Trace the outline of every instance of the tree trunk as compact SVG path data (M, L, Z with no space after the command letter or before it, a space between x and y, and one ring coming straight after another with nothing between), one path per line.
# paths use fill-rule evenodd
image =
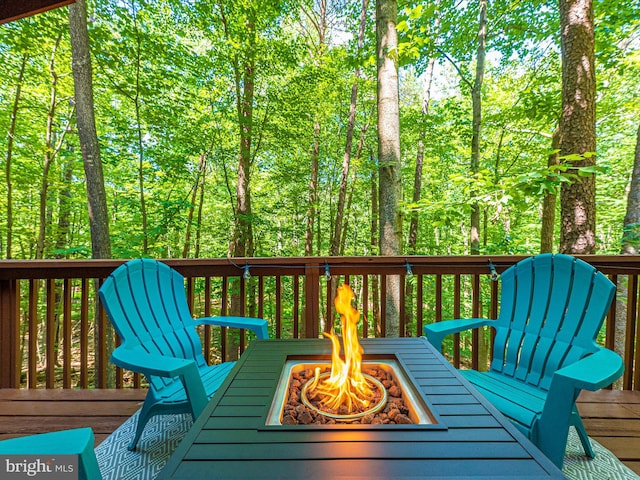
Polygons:
M313 255L313 250L314 232L318 206L318 181L319 165L320 143L321 125L320 120L316 118L313 123L313 144L310 156L310 174L308 198L308 204L306 218L305 245L305 255L309 256ZM318 38L317 43L316 54L319 66L323 67L326 41L327 21L327 0L320 0L314 3L314 7L318 8L317 12L314 10L306 13L309 18L312 19L311 24L315 27Z
M73 173L75 160L71 155L64 164L63 175L63 186L59 195L58 208L58 222L57 231L55 237L55 249L58 253L54 257L58 259L64 258L68 258L68 254L59 253L71 244L71 240L69 236L71 223L72 197L71 188L73 181Z
M546 191L543 200L542 213L541 242L540 253L549 253L553 252L556 205L557 196L556 192ZM558 126L554 131L552 138L552 152L548 157L548 166L551 167L559 164L559 156L558 151L560 143L560 132Z
M478 40L475 81L472 90L472 134L471 157L471 174L473 179L475 179L479 171L481 140L482 110L482 89L485 66L487 25L487 0L479 0L479 17ZM477 193L474 188L471 193L472 200L470 224L470 251L472 255L476 255L480 253L480 207L476 198Z
M196 180L194 184L188 214L188 218L185 235L185 243L183 248L182 257L187 259L191 245L191 233L193 225L193 218L195 213L197 194L198 196L199 187L201 183L201 177L204 176L206 165L206 156L204 153L200 155L199 164Z
M377 84L378 104L378 157L379 167L380 251L382 255L399 255L401 251L401 219L398 207L401 194L401 173L398 71L397 59L398 51L398 40L396 28L397 20L397 0L376 0L376 11L377 66L378 72ZM386 299L382 299L386 306L386 336L399 337L400 294L400 276L390 275L386 277Z
M320 133L321 125L317 120L314 124L314 140L311 155L311 168L309 186L307 217L307 225L305 235L305 255L309 256L313 255L313 248L314 226L315 218L317 213L318 197L318 183Z
M355 158L360 160L362 153L366 137L366 133L369 127L369 122L367 121L361 128L359 141L357 146ZM356 173L357 169L354 167L351 171L351 187L346 206L346 213L351 212L351 207L355 190L356 177L357 177ZM342 237L340 241L340 246L339 255L344 257L347 240L347 235L349 224L349 217L345 216L343 232L342 233Z
M346 199L347 181L348 181L356 113L358 89L358 85L361 75L361 67L357 66L354 73L354 82L351 89L350 106L349 114L346 133L346 143L343 157L342 172L334 228L334 232L330 252L331 257L339 254L340 246L340 242L343 236L344 216L345 203ZM363 0L361 9L359 30L357 44L357 57L359 55L364 43L365 32L368 6L368 0Z
M144 168L145 158L141 114L140 87L141 53L141 38L137 20L138 20L135 2L131 0L130 5L134 25L135 51L135 90L133 96L130 97L134 104L138 150L138 183L140 203L140 208L142 235L143 240L142 251L143 256L148 255L149 243L148 222L146 204Z
M36 248L36 259L42 259L44 254L46 233L46 229L49 224L47 212L47 202L49 182L49 172L55 155L53 133L57 103L57 81L58 77L55 68L55 56L62 36L61 32L56 39L51 55L49 63L49 69L51 76L50 96L45 135L45 146L41 186L39 196L39 229Z
M562 113L560 121L560 156L574 167L570 172L577 173L576 168L595 165L596 138L595 133L595 87L594 52L594 16L592 0L560 0L562 75ZM587 176L580 176L570 184L563 184L561 190L561 227L560 252L572 254L591 254L595 252L595 176L591 174Z
M26 53L22 56L20 69L16 85L16 89L11 114L11 120L8 134L7 145L7 151L5 167L7 194L7 206L6 213L7 217L6 258L11 260L12 254L13 218L13 205L12 194L13 190L11 169L13 146L16 128L18 108L20 102L22 85L25 71L26 64L28 57Z
M201 234L202 230L202 226L203 210L205 194L206 176L206 168L202 173L201 179L197 218L196 227L196 236L194 258L200 258Z
M626 255L637 255L640 251L640 125L637 131L636 143L633 166L627 200L627 211L624 219L621 254ZM625 354L625 347L627 320L627 307L626 300L628 296L628 276L619 275L617 284L616 307L615 329L614 350L624 358ZM614 383L614 388L623 388L623 380L620 379Z
M232 256L240 257L253 256L254 250L251 214L250 174L252 147L253 108L255 71L255 24L253 7L250 8L252 18L247 23L249 43L242 67L236 63L236 78L237 106L240 144L237 179L234 231L229 251Z
M435 64L435 57L429 60L425 74L423 93L422 110L422 116L421 118L423 126L420 132L420 138L418 142L418 149L416 157L416 164L414 172L413 199L414 204L420 201L421 195L424 154L424 145L426 134L426 117L428 116L430 100L430 94L432 83ZM416 250L418 231L418 215L412 215L410 223L407 253L414 255Z
M69 17L72 51L72 66L73 72L78 132L82 153L85 173L93 258L111 258L111 251L106 196L104 185L104 179L95 122L92 80L92 70L86 19L86 0L78 0L73 4L69 6Z
M228 255L235 257L249 257L254 255L250 183L250 173L252 153L253 109L255 81L256 49L256 5L248 4L245 25L246 30L244 38L247 43L243 45L242 54L236 54L233 59L233 65L235 81L236 103L240 142L239 147L233 233L229 246ZM245 305L241 290L242 280L234 279L231 284L231 303L230 307L231 315L238 316L245 316ZM239 355L239 339L235 336L230 336L228 352L226 360L236 360ZM228 39L230 35L222 1L219 6L225 31ZM249 284L247 291L252 290Z
M624 220L621 254L637 255L640 250L640 125L637 132L634 160L627 202L627 210Z
M101 159L95 121L92 80L92 71L87 24L86 0L76 0L77 2L69 6L69 20L72 51L72 64L78 131L84 165L92 248L92 257L96 259L111 257L111 250L106 197ZM107 371L106 386L97 378L98 387L115 387L115 370L101 363L113 349L115 344L113 330L109 328L104 328L98 323L106 321L97 309L96 316L95 345L106 344L106 352L96 354L96 371ZM100 338L102 331L106 332L104 338Z
M378 203L379 199L379 195L377 187L378 183L377 174L377 170L372 167L371 174L371 228L371 251L376 252L379 246L379 227L378 223L379 213ZM373 275L371 282L371 295L373 322L373 326L376 338L382 335L381 329L380 308L380 279L379 275ZM373 165L373 150L370 153L370 164Z
M429 110L431 88L435 63L435 57L431 57L428 62L424 81L421 122L422 126L419 139L414 174L413 197L413 203L416 204L420 201L422 184L424 155L424 146L426 134L426 120ZM419 217L415 213L411 215L407 248L408 255L415 255L418 235ZM413 306L414 290L412 281L407 281L405 288L405 296L406 300L405 309L405 325L409 325L414 319L414 310Z

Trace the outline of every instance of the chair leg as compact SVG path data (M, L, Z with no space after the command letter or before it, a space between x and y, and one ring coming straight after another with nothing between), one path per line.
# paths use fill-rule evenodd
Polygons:
M589 438L583 423L582 419L577 411L577 410L574 406L574 410L572 411L570 424L574 426L581 442L585 455L591 458L595 458L595 453L593 449Z
M155 401L151 402L147 402L149 395L148 395L139 413L139 416L137 422L135 434L133 439L127 447L129 451L134 451L146 425L146 424L153 415L151 414L154 404L155 406Z

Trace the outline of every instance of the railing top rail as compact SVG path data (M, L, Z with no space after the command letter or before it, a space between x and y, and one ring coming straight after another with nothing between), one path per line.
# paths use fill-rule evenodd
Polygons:
M327 266L331 275L366 274L385 274L394 275L407 273L408 264L413 274L437 274L490 273L489 262L493 263L498 274L528 255L467 255L463 256L374 256L352 257L250 257L183 259L160 259L186 276L238 276L248 266L252 275L304 275L309 268L319 268L323 273ZM0 280L43 278L104 278L128 259L52 260L0 260ZM589 262L605 274L640 274L640 255L577 255L575 256Z

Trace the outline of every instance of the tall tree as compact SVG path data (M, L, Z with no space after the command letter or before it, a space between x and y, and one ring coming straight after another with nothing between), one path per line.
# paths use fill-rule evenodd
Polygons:
M143 241L142 248L143 255L147 255L149 248L149 242L148 219L145 190L145 151L143 139L144 134L142 124L141 107L142 109L141 86L142 38L138 22L138 11L136 6L136 2L132 0L129 5L133 21L134 35L134 65L135 75L134 79L133 92L124 94L133 102L134 107L137 136L138 164L138 182L140 206L142 234Z
M623 235L621 241L622 247L620 253L624 255L637 255L640 251L640 125L637 131L633 165L627 198L627 206L623 224ZM615 351L626 359L630 359L630 353L626 353L627 317L628 313L626 300L628 296L628 276L620 275L617 282L616 309L614 344ZM614 383L614 388L629 388L629 385L624 385L624 380L620 379Z
M36 250L36 258L39 259L43 258L45 250L45 241L47 237L47 228L50 224L51 211L48 203L50 181L49 174L52 166L65 140L70 124L74 108L72 105L67 124L63 129L56 140L56 112L58 104L58 76L55 65L56 59L56 55L63 33L59 33L54 44L49 63L49 69L51 77L51 82L49 102L49 106L47 112L42 179L40 191L39 214L39 227Z
M640 252L640 127L639 125L636 136L636 143L631 178L627 200L627 207L624 221L621 254L636 255Z
M237 257L253 256L254 252L250 181L250 176L252 155L254 98L256 59L256 24L257 6L253 3L244 4L244 16L243 49L235 54L232 59L235 88L236 107L238 122L240 143L239 147L233 233L229 247L229 255ZM227 41L234 41L232 29L225 6L221 2L218 6L222 20Z
M313 141L310 154L310 168L307 211L306 216L305 245L304 254L310 257L313 253L313 248L314 232L318 203L318 184L321 126L321 123L318 113L314 111L313 130ZM326 52L326 43L328 24L327 20L328 10L327 0L320 0L317 2L313 2L313 9L307 9L303 4L302 9L303 14L308 18L317 37L317 40L310 40L310 49L316 58L319 68L322 68L324 64L324 56Z
M557 193L555 189L546 191L543 198L540 253L549 253L553 252L556 211ZM556 128L551 139L552 144L551 147L552 150L548 157L547 167L552 167L559 164L559 155L558 151L560 143L560 133L559 128Z
M342 172L338 195L338 202L335 219L333 239L331 245L330 255L334 256L338 255L341 246L340 243L343 236L344 220L344 214L347 185L351 160L351 154L356 116L356 112L358 92L358 85L362 72L359 64L355 67L354 78L351 90L349 114L347 125L345 148L343 156ZM357 39L357 49L356 54L359 58L364 42L369 0L362 0L359 29Z
M401 254L401 232L402 224L399 206L401 195L401 169L398 65L397 0L376 0L376 47L377 65L378 139L380 238L380 254L389 256ZM386 336L393 337L399 336L400 299L400 277L389 275L387 278L385 306Z
M560 0L562 75L562 112L560 120L560 157L571 165L573 169L595 165L596 140L595 109L595 54L594 13L592 0ZM574 254L593 254L596 248L595 225L595 174L576 175L576 180L568 184L563 184L561 190L561 221L560 252Z
M487 24L487 0L479 0L479 24L478 29L475 79L471 93L472 97L472 134L471 157L471 175L474 177L478 175L480 166L481 134L482 120L482 89L484 77L486 52ZM480 254L480 206L476 196L478 192L473 188L471 195L472 197L470 225L470 254L475 255Z
M7 148L5 168L5 173L7 193L7 205L6 210L7 226L6 249L6 258L11 260L12 256L13 219L13 190L11 164L12 164L13 148L18 113L18 109L20 102L26 64L28 57L27 53L23 53L19 70L11 113L11 118L7 141Z
M89 45L86 4L86 0L78 0L73 4L69 6L69 20L72 50L72 64L78 132L82 152L85 174L93 258L111 258L111 248L104 177L95 121L93 94L92 67Z

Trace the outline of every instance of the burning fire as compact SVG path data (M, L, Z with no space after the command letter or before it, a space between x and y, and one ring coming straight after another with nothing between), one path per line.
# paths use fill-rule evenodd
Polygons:
M358 341L357 326L360 316L360 312L351 306L352 300L356 297L349 285L344 284L337 288L337 295L334 302L337 312L341 315L340 319L343 333L344 359L340 357L340 346L339 339L332 328L331 333L322 333L332 341L332 360L330 376L320 379L320 368L316 369L314 381L310 386L309 391L313 392L321 397L321 403L324 407L337 411L341 406L345 406L349 414L359 408L368 408L374 392L361 371L363 349Z

